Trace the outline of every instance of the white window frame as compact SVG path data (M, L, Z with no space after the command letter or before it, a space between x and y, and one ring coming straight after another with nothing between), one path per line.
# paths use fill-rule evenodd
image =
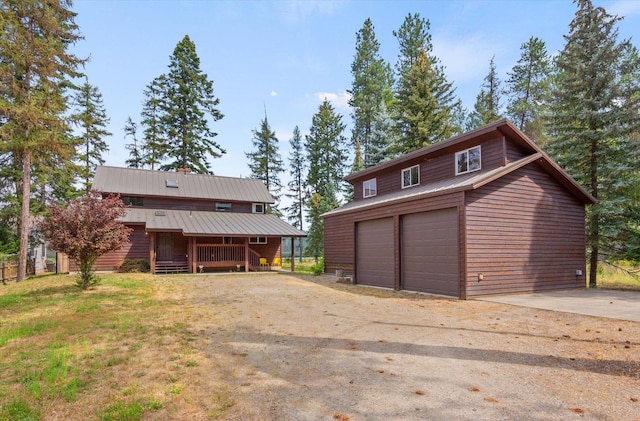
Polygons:
M374 178L369 180L363 181L363 198L365 198L372 197L377 195L377 180L378 179ZM369 194L366 193L369 192Z
M252 213L260 214L264 214L265 212L265 205L262 203L253 203L252 206ZM257 209L260 208L260 210Z
M454 163L455 169L455 175L459 175L477 171L481 170L481 146L479 145L462 151L456 152L455 157ZM474 168L470 168L469 156L471 152L477 150L478 159L477 160L477 166L474 166ZM464 168L463 170L460 169L459 162L461 159L463 160Z
M411 167L406 168L401 171L401 181L402 189L412 187L420 184L420 165L418 164ZM416 170L417 178L416 182L414 183L410 182L412 181L411 173L414 169ZM405 175L407 172L409 173L410 183L406 185L405 184Z
M265 236L260 236L256 237L249 237L249 244L267 244L267 237Z

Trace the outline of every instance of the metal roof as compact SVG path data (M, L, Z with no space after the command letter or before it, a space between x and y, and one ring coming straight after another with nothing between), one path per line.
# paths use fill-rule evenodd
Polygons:
M542 155L538 153L521 159L514 162L487 172L471 173L430 183L422 184L418 186L404 189L362 200L353 201L333 210L323 214L321 217L330 216L346 212L362 210L368 208L408 200L429 196L451 193L457 191L469 190L478 188L517 169L529 164L542 158Z
M265 203L274 203L274 199L262 181L255 179L250 179L188 173L179 173L144 169L126 168L106 166L97 166L92 188L105 193L118 193L122 195L174 197L179 198L203 199Z
M125 223L140 224L144 223L147 231L172 231L181 232L186 236L270 236L293 237L305 237L306 233L292 226L272 214L264 214L175 210L162 210L143 208L127 208L127 214L120 220Z

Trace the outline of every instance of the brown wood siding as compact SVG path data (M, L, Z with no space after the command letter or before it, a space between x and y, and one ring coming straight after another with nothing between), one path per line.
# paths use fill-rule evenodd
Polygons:
M215 211L216 207L216 200L188 199L161 197L143 197L143 208L175 210L211 211ZM231 212L238 213L252 213L252 203L244 202L237 202L225 201L225 203L232 203L232 208Z
M354 185L354 200L364 200L362 185L364 181L376 178L378 195L390 193L401 189L401 175L403 169L420 164L420 184L438 181L455 177L455 153L479 145L481 146L481 172L489 171L504 165L505 161L503 137L494 137L482 142L470 143L453 150L441 151L436 155L417 158L406 162L401 165L386 169L356 181ZM523 157L524 153L511 146L507 146L507 153L511 150L514 161L516 156Z
M491 294L536 291L551 289L585 287L585 276L576 276L576 269L585 273L585 243L584 206L536 164L531 164L475 191L466 192L466 291L468 297ZM479 280L479 274L483 275L483 280Z
M325 273L335 273L336 270L343 270L345 274L353 275L355 267L355 256L354 258L355 244L354 236L355 226L352 217L343 217L338 216L334 217L328 217L324 219L324 251Z
M512 142L506 142L507 163L514 162L527 156L532 154L528 152L521 147L517 145Z
M146 234L143 226L138 225L129 227L133 229L129 237L129 242L122 249L108 253L98 258L94 265L94 270L101 271L110 271L117 270L122 264L125 259L144 259L148 261L149 257L149 240ZM75 271L79 270L78 266L70 263L70 270Z
M263 258L267 259L268 263L272 263L275 257L281 258L281 249L282 241L281 237L267 237L267 244L249 244L249 248L253 250L259 254Z

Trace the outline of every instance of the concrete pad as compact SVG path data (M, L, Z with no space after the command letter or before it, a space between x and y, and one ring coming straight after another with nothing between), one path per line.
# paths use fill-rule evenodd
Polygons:
M603 290L599 289L576 289L572 290L566 290L521 294L493 296L478 298L479 300L528 307L610 318L640 322L640 291Z

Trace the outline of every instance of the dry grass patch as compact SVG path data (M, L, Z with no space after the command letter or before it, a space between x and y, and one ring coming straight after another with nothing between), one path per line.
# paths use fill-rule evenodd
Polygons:
M145 418L174 419L213 419L223 416L226 409L233 405L229 390L216 381L213 373L219 368L196 346L197 336L189 327L190 310L181 305L170 283L160 282L149 274L111 274L102 276L102 284L85 293L76 287L74 278L67 276L45 276L0 287L0 421L61 419L74 420L98 419L103 420L137 420Z

